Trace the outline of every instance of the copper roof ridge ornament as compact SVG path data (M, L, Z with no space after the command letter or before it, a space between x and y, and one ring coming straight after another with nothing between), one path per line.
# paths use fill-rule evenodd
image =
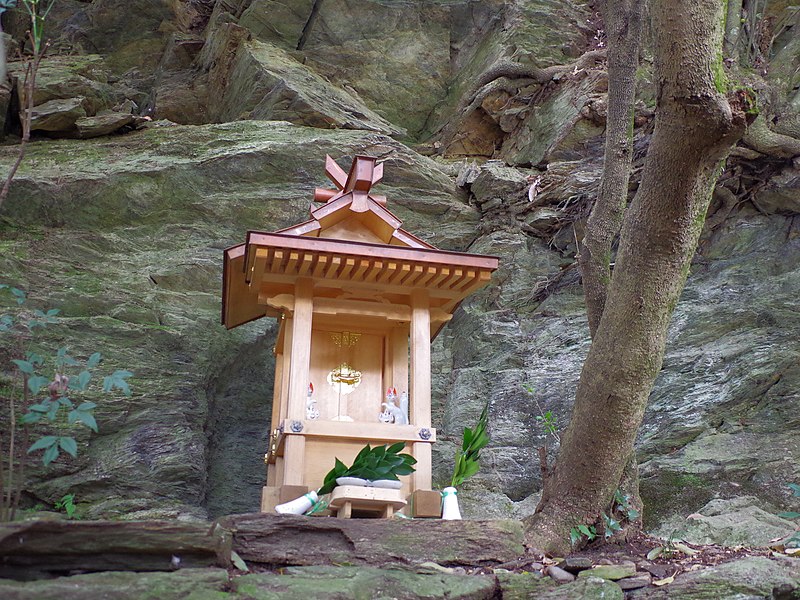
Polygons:
M355 155L349 173L345 172L330 156L326 154L325 172L327 176L336 186L336 190L321 188L315 188L314 201L328 203L350 194L354 195L351 210L355 212L365 212L368 208L368 199L374 201L385 208L387 200L385 196L370 194L371 187L381 181L383 177L383 163L377 163L377 158L363 155Z

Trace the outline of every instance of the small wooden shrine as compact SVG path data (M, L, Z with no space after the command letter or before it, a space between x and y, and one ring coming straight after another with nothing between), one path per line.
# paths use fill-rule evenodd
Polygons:
M276 232L248 231L245 242L224 251L222 322L229 329L265 316L281 319L275 350L276 362L267 481L262 498L262 511L269 511L278 503L319 487L337 457L348 465L363 445L402 442L417 461L416 472L403 483L404 494L431 489L431 445L437 438L431 423L430 342L466 296L487 284L498 265L498 258L439 250L401 228L402 222L386 208L386 198L372 194L371 188L382 179L384 166L371 157L356 156L348 174L326 155L326 172L337 190L316 189L314 199L323 205L310 208L310 220Z

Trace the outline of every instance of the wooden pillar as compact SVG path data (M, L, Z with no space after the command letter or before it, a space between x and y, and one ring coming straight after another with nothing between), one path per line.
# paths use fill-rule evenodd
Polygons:
M289 379L287 405L287 418L291 420L304 421L309 377L313 304L313 280L309 278L299 278L295 284L294 311L291 330ZM305 439L303 435L287 435L285 446L284 474L283 485L303 485L305 465Z
M410 399L410 423L421 428L431 426L431 353L430 304L427 290L417 289L411 293L411 305L412 311L410 333L411 350L410 359L411 382ZM418 442L413 444L412 452L417 461L413 482L413 489L431 489L432 456L430 443Z
M272 439L272 435L275 430L279 426L281 418L281 396L284 356L282 352L278 352L276 348L276 356L274 376L273 394L273 398L270 427L268 433L268 440L271 445ZM267 464L267 485L274 485L277 477L276 470L276 464Z
M287 349L291 349L293 325L293 319L287 316L283 322L285 330L284 335L284 343L281 349L283 359L281 362L281 386L279 392L279 402L280 406L279 419L275 426L277 427L287 418L288 410L289 384L289 375L291 364L291 357L286 355Z

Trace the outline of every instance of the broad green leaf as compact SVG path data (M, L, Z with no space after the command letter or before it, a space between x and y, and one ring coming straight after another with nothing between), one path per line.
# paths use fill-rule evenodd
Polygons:
M237 570L245 572L249 572L249 568L244 561L235 551L231 551L231 561Z
M580 540L582 536L581 535L579 531L575 528L570 529L570 540L571 546L575 546Z
M77 457L77 453L78 449L76 440L71 437L63 437L63 436L59 438L59 444L62 449L73 457Z
M362 448L357 455L355 459L353 464L354 464L364 459L371 449L369 445L368 444Z
M787 485L789 486L788 487L793 490L794 494L792 495L796 496L800 496L800 484L791 483Z
M21 372L28 374L34 374L34 369L32 362L17 359L11 361L18 367Z
M93 402L89 401L84 401L86 402L83 402L78 406L78 410L85 411L94 409L97 405Z
M86 411L82 411L78 410L79 415L78 420L91 429L96 433L98 432L97 424L94 416L90 413Z
M78 379L78 385L80 390L83 391L85 390L91 378L91 374L88 370L82 370L77 379Z
M591 532L587 526L583 524L582 524L578 526L578 530L584 535L588 537L591 535Z
M21 422L24 424L31 424L38 423L42 415L36 412L28 412L21 417Z
M388 448L387 453L389 453L396 454L402 451L405 447L405 442L400 441L394 444Z
M104 377L103 384L103 390L106 392L110 392L113 388L120 389L126 396L130 396L130 388L125 380L133 375L132 372L125 370L117 370L112 375Z
M35 365L42 365L44 362L44 358L40 355L36 353L31 352L27 354L27 360Z
M44 436L31 445L27 452L28 453L43 449L48 448L57 443L58 438L55 436Z
M49 384L49 379L45 377L41 376L33 376L28 379L28 387L30 391L34 396L38 394L42 387Z
M795 512L789 511L790 512L786 512L778 513L778 516L787 519L793 519L800 518L800 514L799 512Z
M53 444L46 450L42 458L44 466L48 465L57 459L59 455L59 448L57 444Z
M89 358L87 362L87 369L91 369L97 366L100 362L102 358L101 354L98 352L94 352Z
M65 406L70 409L74 407L74 405L72 401L67 397L59 397L58 402L63 406Z
M463 428L463 433L462 448L464 449L468 448L471 443L473 437L473 433L471 429L467 427Z
M53 317L57 315L61 312L60 309L51 309L47 311L46 316L49 317Z
M45 413L49 411L51 402L48 399L41 403L35 404L29 407L29 411L41 413Z

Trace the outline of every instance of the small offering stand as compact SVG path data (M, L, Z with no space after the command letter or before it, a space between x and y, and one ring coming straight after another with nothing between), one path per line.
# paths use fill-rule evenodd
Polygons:
M319 487L337 458L348 464L365 444L403 443L417 461L416 470L403 485L402 496L431 488L431 446L437 435L431 424L430 342L466 296L487 284L498 265L498 258L438 250L401 228L401 221L386 208L386 198L372 194L371 187L382 179L383 167L373 157L356 156L348 173L326 156L326 173L337 189L316 189L315 201L324 203L310 210L311 220L273 233L248 231L247 241L224 251L222 323L229 329L265 316L281 320L275 351L276 360L270 448L266 456L267 482L262 495L262 511L271 511L275 505ZM370 501L357 506L346 500L337 510L346 517L353 508L370 508ZM382 494L367 487L362 493Z

